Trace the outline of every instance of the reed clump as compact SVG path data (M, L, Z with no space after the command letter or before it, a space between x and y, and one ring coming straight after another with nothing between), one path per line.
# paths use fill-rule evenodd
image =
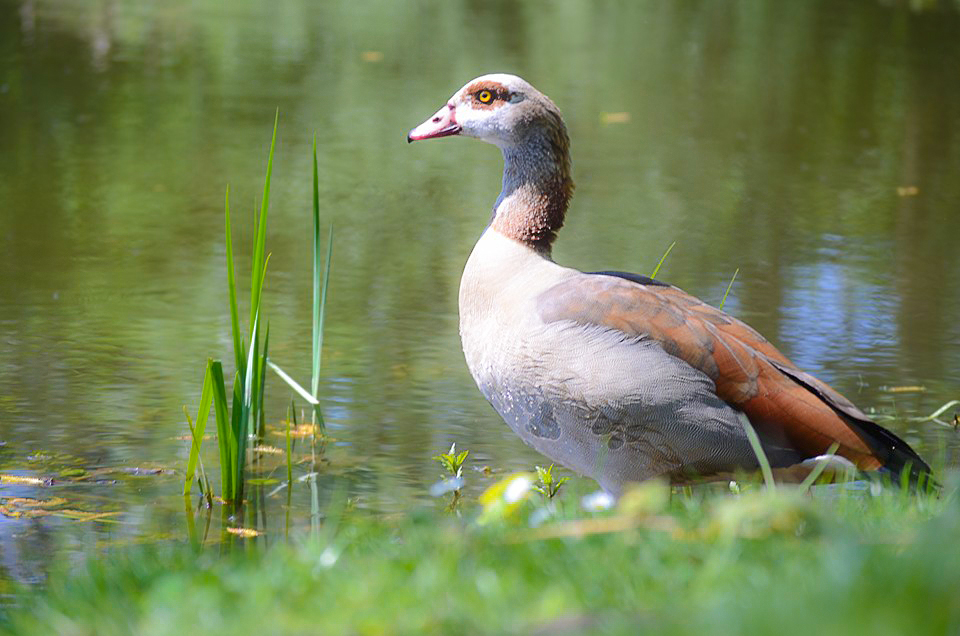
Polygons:
M211 358L207 360L195 424L186 413L192 439L184 484L183 494L189 497L199 467L198 487L207 504L212 505L214 494L201 460L201 448L211 407L215 417L221 481L221 499L229 505L243 504L248 450L262 441L265 432L264 405L267 367L271 369L311 406L315 440L326 433L318 396L324 321L334 232L329 233L324 266L320 244L319 189L316 136L313 143L313 257L313 322L311 391L307 391L268 357L270 333L269 320L261 335L263 319L263 290L270 256L266 249L266 235L273 163L279 117L279 112L275 118L269 152L261 204L255 218L250 277L250 309L248 330L241 330L237 299L237 287L232 240L229 185L225 197L225 232L227 283L235 369L232 382L228 385L221 360Z

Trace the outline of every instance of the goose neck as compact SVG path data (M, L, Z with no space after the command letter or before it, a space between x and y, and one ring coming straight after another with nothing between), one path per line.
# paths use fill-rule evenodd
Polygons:
M492 224L493 229L538 251L549 255L558 230L562 227L573 189L573 182L570 176L570 164L567 134L562 128L529 133L522 143L502 147L504 159L503 188L495 206Z

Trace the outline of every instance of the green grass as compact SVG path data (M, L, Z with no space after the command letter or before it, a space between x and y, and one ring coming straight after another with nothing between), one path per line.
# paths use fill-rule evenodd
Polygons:
M673 241L668 247L665 251L652 271L650 278L655 279L659 271L665 260L676 244L676 241Z
M51 576L46 590L32 593L0 617L0 628L12 634L227 634L524 634L641 633L676 634L942 634L960 629L960 559L960 508L954 485L939 499L890 491L880 496L820 491L814 498L784 487L774 492L748 484L740 496L709 489L670 496L664 487L653 484L624 499L616 510L595 514L580 512L574 491L562 493L550 504L531 494L519 514L480 525L477 502L465 502L458 517L431 508L388 520L354 509L341 514L318 534L256 550L194 550L178 544L111 553L111 559L91 559L81 567L64 562ZM548 504L555 515L535 528L528 524Z

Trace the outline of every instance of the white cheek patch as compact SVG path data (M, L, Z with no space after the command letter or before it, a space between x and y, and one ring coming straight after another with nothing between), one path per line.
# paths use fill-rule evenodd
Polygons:
M474 108L468 103L462 103L457 107L456 114L457 122L462 126L463 134L495 143L498 143L502 127L501 120L501 107L490 109L480 109Z

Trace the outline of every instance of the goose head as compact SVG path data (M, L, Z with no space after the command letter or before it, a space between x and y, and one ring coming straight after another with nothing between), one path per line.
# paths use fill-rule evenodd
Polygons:
M497 73L480 76L469 82L459 90L430 118L409 132L407 142L457 135L476 138L493 144L505 150L529 140L533 132L564 130L560 112L551 100L521 78L514 75ZM561 135L566 138L565 129Z
M408 142L458 135L476 138L498 146L504 157L503 188L495 204L491 227L502 234L547 255L564 218L573 189L573 182L570 175L569 140L560 111L551 100L524 80L512 74L487 74L470 81L458 91L430 118L409 132Z

